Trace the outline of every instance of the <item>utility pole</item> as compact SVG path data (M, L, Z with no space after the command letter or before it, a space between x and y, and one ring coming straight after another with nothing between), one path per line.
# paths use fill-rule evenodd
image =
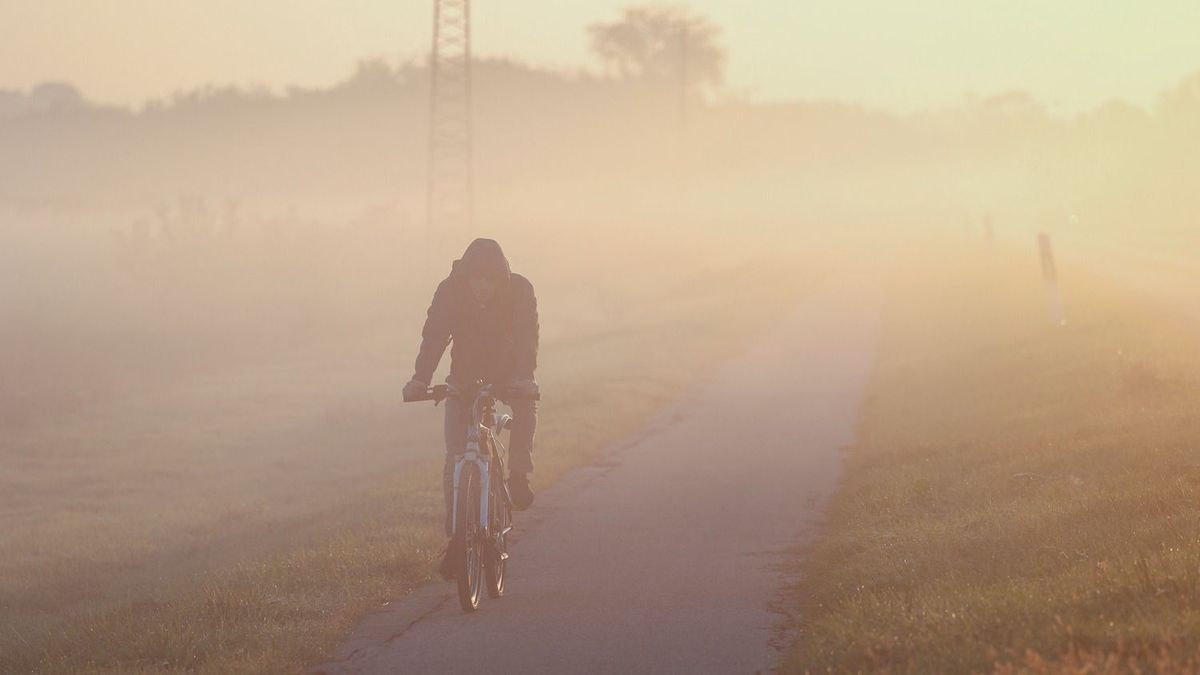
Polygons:
M433 37L430 65L430 104L426 217L430 242L439 248L470 234L474 217L473 144L471 63L470 0L434 0Z

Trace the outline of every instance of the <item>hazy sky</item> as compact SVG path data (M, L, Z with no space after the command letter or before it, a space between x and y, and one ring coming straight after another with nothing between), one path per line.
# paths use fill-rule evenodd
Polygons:
M1200 0L693 0L684 4L722 24L731 54L728 86L757 100L840 98L906 109L954 103L971 91L980 94L1025 87L1059 110L1077 110L1116 96L1149 104L1163 88L1200 69ZM72 80L94 99L133 103L206 83L325 85L346 76L361 57L419 58L428 50L433 0L0 0L0 88L24 88L46 79ZM475 38L478 55L508 55L539 64L574 68L590 65L583 28L590 22L615 17L631 0L474 0Z

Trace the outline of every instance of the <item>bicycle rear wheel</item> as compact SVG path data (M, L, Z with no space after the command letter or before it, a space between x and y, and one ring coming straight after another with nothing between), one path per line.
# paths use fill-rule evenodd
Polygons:
M483 487L478 467L469 463L464 466L460 477L456 524L456 536L462 551L456 576L459 603L464 612L475 612L478 608L482 592L483 578L483 561L484 555L479 516Z

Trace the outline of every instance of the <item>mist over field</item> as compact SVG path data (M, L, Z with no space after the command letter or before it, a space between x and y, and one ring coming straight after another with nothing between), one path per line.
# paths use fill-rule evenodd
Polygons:
M268 92L213 86L132 110L93 106L71 85L55 84L0 95L1 302L6 359L4 418L11 422L49 411L19 400L58 387L64 400L91 397L86 371L110 369L99 380L112 382L143 369L162 374L165 358L197 365L195 350L229 353L280 340L304 343L330 331L345 334L411 320L423 289L447 264L426 260L424 212L428 78L422 66L366 61L342 83L327 89ZM513 249L526 268L574 267L584 257L597 286L632 261L652 268L660 253L682 262L707 242L758 249L783 243L807 247L859 237L902 239L926 232L983 234L988 222L1001 236L1030 237L1038 229L1106 244L1136 237L1138 247L1173 249L1194 241L1196 198L1189 169L1200 145L1200 74L1172 88L1149 111L1116 101L1078 116L1054 117L1031 97L1016 91L967 101L959 107L901 116L832 100L759 105L691 89L682 107L675 83L540 70L509 61L485 60L475 64L477 230L521 242ZM468 241L464 233L444 242L442 258ZM628 235L641 242L590 255Z
M631 432L812 285L845 269L902 270L906 279L919 278L923 256L968 257L997 244L1035 257L1035 234L1049 232L1068 264L1120 267L1113 275L1190 303L1200 211L1200 72L1166 88L1150 107L1114 100L1080 113L1059 114L1020 89L971 96L950 107L902 113L835 99L761 103L723 87L725 56L716 43L691 75L680 76L670 58L622 68L599 49L596 67L567 72L503 57L474 60L474 229L431 232L425 216L430 80L425 63L369 58L334 86L253 88L218 83L133 107L95 104L82 85L55 81L29 89L0 89L0 543L0 672L9 648L10 666L70 670L79 664L43 640L86 624L122 625L143 601L169 606L199 582L280 553L297 555L378 513L405 523L406 549L387 563L408 571L399 590L380 581L373 593L401 592L424 578L433 555L439 427L430 410L399 406L432 290L475 235L499 239L514 267L537 285L547 377L550 440L583 439L549 470L556 477L611 440L587 412L612 403L613 428ZM142 653L187 651L155 644L114 650L100 665L119 669ZM354 613L329 600L343 630ZM378 508L399 498L408 498L400 515ZM553 403L555 386L571 403Z
M693 93L682 123L678 95L669 85L539 70L506 61L476 63L478 229L499 235L531 231L565 237L611 227L669 239L674 226L689 240L751 232L803 242L873 232L979 230L989 218L1003 231L1040 229L1108 235L1135 232L1148 241L1189 237L1195 198L1187 169L1199 143L1200 79L1192 78L1165 92L1156 108L1144 110L1117 101L1073 118L1053 118L1030 96L1015 91L970 101L957 108L900 116L839 102L757 105ZM6 92L0 102L0 188L6 272L23 280L5 284L4 307L37 315L43 299L36 291L72 283L54 274L123 269L126 276L171 255L270 262L248 274L263 277L297 260L322 236L380 251L371 236L403 257L423 233L428 80L424 68L371 61L334 88L276 93L213 87L133 110L94 107L70 85L45 85L32 92ZM396 274L401 258L368 261ZM286 283L308 304L321 301Z

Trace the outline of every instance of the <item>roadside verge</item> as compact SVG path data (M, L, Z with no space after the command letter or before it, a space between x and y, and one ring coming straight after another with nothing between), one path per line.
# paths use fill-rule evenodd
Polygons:
M798 640L784 666L791 672L1116 672L1137 668L1173 672L1197 669L1200 644L1200 460L1194 440L1200 436L1200 360L1192 327L1171 312L1082 269L1068 269L1063 277L1069 323L1060 327L1049 322L1035 259L1003 254L950 263L924 259L897 267L890 281L880 360L862 417L858 442L849 450L843 485L832 503L822 539L804 555Z

